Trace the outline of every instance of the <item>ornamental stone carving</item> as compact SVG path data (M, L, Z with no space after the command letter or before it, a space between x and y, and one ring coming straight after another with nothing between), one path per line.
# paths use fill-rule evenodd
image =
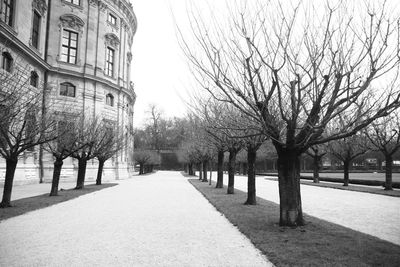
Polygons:
M82 32L83 30L84 23L83 20L76 16L71 14L61 15L60 18L61 24L63 28L69 28Z
M89 0L89 4L93 6L98 6L100 2L99 0Z
M99 1L99 7L101 12L106 12L108 5L103 2Z
M106 46L110 46L115 48L118 49L120 42L118 38L115 34L111 33L108 33L104 35Z
M45 16L47 9L47 5L45 0L33 0L32 3L32 5L33 9L37 10L40 14L41 16Z
M128 62L131 63L132 59L132 53L130 52L128 52L127 55Z

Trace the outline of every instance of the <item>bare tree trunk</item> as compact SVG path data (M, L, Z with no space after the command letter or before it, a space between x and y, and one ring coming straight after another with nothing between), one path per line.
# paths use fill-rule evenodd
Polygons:
M313 158L313 181L314 183L318 183L320 182L319 178L320 162L320 156L316 155L314 155Z
M227 194L234 194L234 182L236 157L237 152L234 150L230 150L229 153L228 172L228 185Z
M209 164L209 169L208 167L209 171L209 185L212 185L212 175L213 167L212 169L213 165L213 161L210 161Z
M203 172L202 182L206 182L208 181L207 176L208 160L204 160L202 164Z
M63 164L63 160L60 158L56 158L55 162L54 163L54 168L53 173L52 184L51 189L50 196L56 196L58 195L58 191L60 176Z
M199 175L199 180L202 180L202 166L200 162L197 166L198 166L197 169L198 167Z
M344 162L343 160L344 166L344 182L343 186L348 186L349 184L349 171L350 167L349 169L351 162L351 160L345 160Z
M301 198L300 189L300 160L298 151L285 150L281 150L278 157L278 178L279 184L280 206L280 226L293 226L304 225L302 210Z
M44 172L43 161L43 144L40 144L39 149L39 183L43 183Z
M393 163L393 159L391 155L385 155L386 166L385 169L385 185L384 190L393 190L392 185L392 175Z
M144 164L143 163L139 163L139 175L143 175L144 173Z
M247 161L248 171L248 186L247 199L245 203L243 204L250 205L256 205L256 188L255 171L256 151L254 148L248 148L247 158L248 162Z
M18 161L18 156L14 158L6 159L6 170L4 186L3 193L2 201L0 204L0 208L4 208L11 207L11 198L13 183L14 176L16 168Z
M193 164L191 163L188 164L189 168L189 175L193 175Z
M101 185L102 183L102 175L105 162L105 160L101 159L100 161L99 159L98 173L97 171L96 185Z
M224 151L220 150L219 152L218 150L218 156L217 177L217 181L216 188L223 188L223 177L224 173L223 173L224 155Z
M82 158L78 160L78 172L77 183L75 189L83 189L84 187L85 175L86 171L87 161L85 158Z

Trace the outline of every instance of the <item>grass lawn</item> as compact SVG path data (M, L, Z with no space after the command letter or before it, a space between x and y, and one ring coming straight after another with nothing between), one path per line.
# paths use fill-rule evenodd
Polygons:
M312 181L301 179L299 183L312 186L317 186L321 187L332 188L342 190L355 191L359 192L363 192L382 195L397 197L400 197L400 190L398 189L388 190L384 190L384 187L366 186L355 185L351 184L344 187L342 183L323 182L317 183L313 183ZM278 181L278 178L267 177L266 179L274 181Z
M244 234L250 239L253 244L265 254L272 263L278 266L366 266L400 266L400 246L391 243L317 218L305 215L306 225L301 227L293 228L279 226L279 205L257 197L258 205L254 206L243 205L247 197L247 193L235 189L235 195L226 195L226 188L216 190L214 182L211 186L196 179L190 179L191 184L204 195L210 203Z
M100 185L86 185L82 190L76 190L72 189L59 191L58 196L49 197L49 193L44 194L32 197L25 198L12 201L11 202L12 207L0 209L0 221L13 217L21 215L25 213L57 204L66 201L73 199L86 194L117 185L118 184L112 183L107 183Z

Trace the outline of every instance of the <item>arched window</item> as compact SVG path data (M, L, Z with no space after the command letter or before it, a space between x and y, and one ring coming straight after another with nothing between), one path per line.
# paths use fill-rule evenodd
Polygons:
M12 72L11 71L13 60L12 56L7 52L3 52L2 55L2 68L8 72Z
M30 81L30 85L37 88L38 86L38 82L39 78L38 74L34 71L31 72Z
M114 106L114 96L111 94L107 94L106 97L106 104L110 106Z
M75 97L76 89L76 88L73 84L66 82L60 84L60 95L72 97Z

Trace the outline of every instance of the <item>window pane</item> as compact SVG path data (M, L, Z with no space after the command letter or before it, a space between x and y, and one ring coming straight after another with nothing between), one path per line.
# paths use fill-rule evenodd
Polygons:
M68 62L74 64L76 63L76 57L75 56L71 56L70 55L69 60Z
M72 40L76 41L77 39L77 33L71 32L70 31L71 40Z
M32 29L32 45L36 48L38 48L39 38L40 20L40 15L36 12L34 12L33 24Z
M64 37L62 39L62 45L68 46L69 40L68 38Z
M63 38L69 39L69 31L65 30L63 30Z
M74 49L70 49L70 55L74 57L76 57L76 50Z
M69 86L68 89L68 96L73 97L75 97L75 87L71 86Z
M70 47L75 48L77 47L77 41L71 40L70 45Z
M61 84L60 87L60 95L62 95L66 96L67 95L67 91L68 89L66 85Z

